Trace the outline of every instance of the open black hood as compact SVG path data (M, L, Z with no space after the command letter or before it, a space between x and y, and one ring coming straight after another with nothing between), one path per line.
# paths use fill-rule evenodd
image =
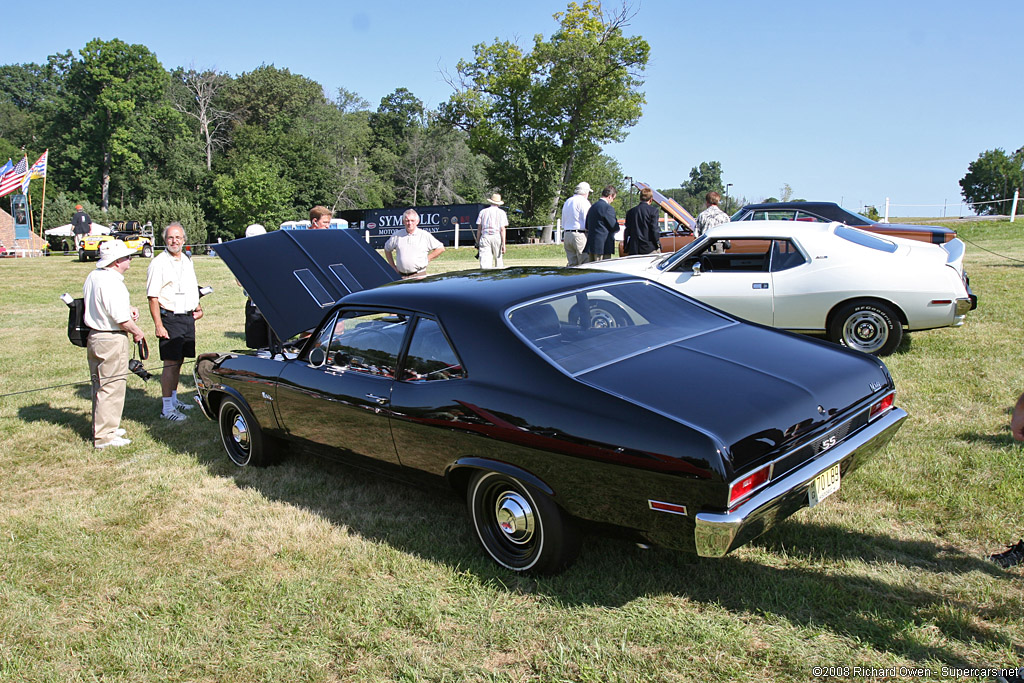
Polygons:
M378 253L363 240L358 232L342 229L323 230L282 230L217 245L216 251L246 291L279 338L286 339L318 325L327 309L347 294L376 287L399 279L397 274Z

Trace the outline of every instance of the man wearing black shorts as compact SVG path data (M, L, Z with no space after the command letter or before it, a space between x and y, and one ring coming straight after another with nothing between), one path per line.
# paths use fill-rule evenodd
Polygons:
M174 421L184 421L186 417L183 411L191 410L192 406L178 400L177 392L182 364L185 358L195 358L195 322L204 315L199 302L198 284L191 258L182 252L187 238L179 222L173 222L164 229L163 236L166 250L151 260L147 275L147 296L159 343L160 357L164 364L161 376L162 400L162 418Z

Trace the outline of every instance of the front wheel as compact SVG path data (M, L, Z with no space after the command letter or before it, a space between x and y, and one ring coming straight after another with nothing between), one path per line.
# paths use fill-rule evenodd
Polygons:
M568 520L555 503L538 490L510 476L496 472L481 471L474 476L467 492L467 502L477 535L486 552L498 564L512 571L550 574L558 572L574 560L579 551L579 539Z
M589 302L590 312L589 328L603 329L629 326L633 324L629 316L616 302L598 300ZM572 325L580 326L580 304L575 304L569 312L569 321Z
M272 443L263 433L261 428L249 409L242 401L233 397L227 397L221 402L218 421L220 434L224 447L233 463L240 467L254 466L260 468L274 463Z
M890 355L902 342L903 330L900 321L893 310L887 305L876 302L854 302L844 306L837 311L829 327L829 340L862 352L880 356Z
M81 263L82 262L86 261L86 256L84 248L80 247L79 246L78 253L78 259Z

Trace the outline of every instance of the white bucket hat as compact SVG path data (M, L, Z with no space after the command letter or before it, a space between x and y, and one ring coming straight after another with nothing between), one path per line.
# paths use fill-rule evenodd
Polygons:
M499 193L494 193L489 197L487 201L493 205L499 206L504 204Z
M579 183L576 187L575 194L586 195L591 192L591 186L585 181Z
M111 240L101 243L99 251L100 255L96 268L105 268L121 258L133 256L134 251L128 248L126 244L120 240Z
M245 231L245 237L251 237L266 234L266 230L263 225L257 224L252 224L247 227Z

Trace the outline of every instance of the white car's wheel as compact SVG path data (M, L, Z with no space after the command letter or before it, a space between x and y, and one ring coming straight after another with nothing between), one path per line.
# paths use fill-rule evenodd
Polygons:
M846 304L836 312L829 328L829 340L862 352L879 356L890 355L902 342L903 330L899 318L889 306L878 302L862 302Z

